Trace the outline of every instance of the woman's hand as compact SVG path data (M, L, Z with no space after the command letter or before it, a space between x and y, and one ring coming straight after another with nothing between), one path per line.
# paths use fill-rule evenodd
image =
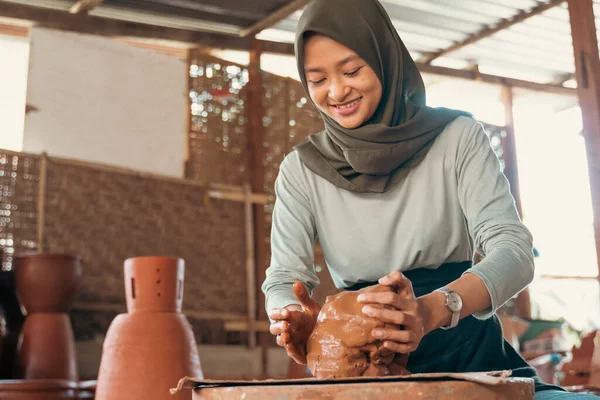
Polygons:
M416 350L426 332L425 310L422 304L415 296L411 282L398 270L378 280L380 284L392 287L393 292L377 292L365 293L358 296L358 301L366 304L362 309L364 314L390 324L396 325L401 328L377 328L372 333L374 337L385 341L382 346L397 353L407 354Z
M299 364L306 364L306 345L315 325L320 309L319 304L309 296L308 292L304 285L300 282L296 282L293 287L295 295L301 304L299 305L290 305L285 308L273 309L269 315L272 321L270 325L270 332L277 337L277 344L286 349L288 355Z

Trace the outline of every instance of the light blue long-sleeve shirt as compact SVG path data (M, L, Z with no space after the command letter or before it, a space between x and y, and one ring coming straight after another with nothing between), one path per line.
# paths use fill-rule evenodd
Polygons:
M276 200L273 213L271 238L272 258L262 288L266 296L266 311L298 302L291 287L295 281L301 281L311 290L319 283L314 268L313 246L318 236L329 269L336 287L343 288L361 282L373 282L395 270L405 271L416 268L436 268L444 263L471 260L475 249L485 256L484 260L467 271L480 277L488 289L492 302L492 307L475 314L476 318L487 318L509 299L531 282L534 270L531 233L520 221L508 184L481 124L469 118L459 117L447 126L435 141L423 161L413 167L405 178L385 193L357 193L338 188L308 169L302 162L297 152L290 153L283 161L275 184Z

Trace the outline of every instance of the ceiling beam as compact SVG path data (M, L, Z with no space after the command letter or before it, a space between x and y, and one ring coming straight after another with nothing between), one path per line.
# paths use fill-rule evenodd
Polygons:
M79 0L68 10L72 14L86 14L102 3L105 0Z
M112 37L136 37L148 39L163 39L187 43L191 46L251 51L254 38L187 30L151 25L81 14L72 15L67 12L12 3L0 2L0 17L5 17L35 22L39 26L55 29ZM462 70L430 65L423 63L416 63L421 72L470 80L477 80L488 83L523 88L538 91L571 95L575 95L576 90L558 85L537 83L485 74L471 70ZM263 53L294 55L294 44L266 41L261 41Z
M300 9L309 4L312 0L292 0L292 1L251 26L240 31L239 36L244 37L253 36L263 30L271 27Z
M418 61L426 64L430 64L434 60L452 52L456 51L493 35L512 26L542 13L566 1L567 0L552 0L547 3L542 3L528 11L527 10L523 10L510 19L506 19L494 26L489 26L459 42L447 48L434 52L430 53Z
M522 80L481 73L477 70L462 70L449 68L422 63L417 63L417 67L421 73L427 73L463 79L479 81L491 84L522 88L536 91L576 96L576 90L558 85L540 83Z

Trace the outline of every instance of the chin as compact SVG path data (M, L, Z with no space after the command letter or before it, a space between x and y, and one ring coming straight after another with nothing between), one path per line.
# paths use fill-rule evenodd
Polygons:
M354 129L359 127L362 125L362 121L357 119L336 119L334 118L339 125L346 129Z

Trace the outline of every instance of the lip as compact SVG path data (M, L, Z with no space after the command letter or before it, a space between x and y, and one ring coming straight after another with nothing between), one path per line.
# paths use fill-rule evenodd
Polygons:
M359 98L346 103L344 104L348 104L356 101L356 104L348 108L340 108L334 105L330 105L330 106L336 114L340 115L341 116L346 116L352 114L357 111L361 103L363 98L359 96Z

